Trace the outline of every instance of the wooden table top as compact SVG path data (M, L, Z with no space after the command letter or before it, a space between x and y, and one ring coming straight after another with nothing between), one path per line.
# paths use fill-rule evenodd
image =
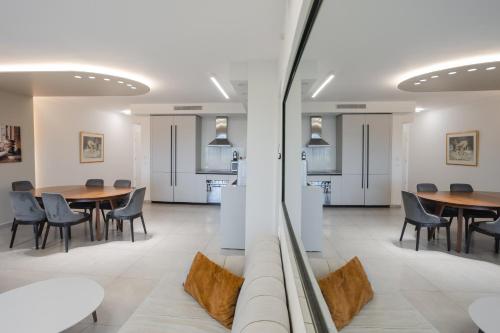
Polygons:
M89 201L108 200L124 196L132 192L133 188L116 188L112 186L96 187L80 185L72 185L68 186L55 186L51 187L37 188L31 191L35 197L41 197L41 193L60 193L66 200L71 201L87 200Z
M440 191L435 193L429 192L418 192L417 194L420 198L453 206L460 207L471 207L494 208L500 208L500 192L483 192L479 191L469 192L458 192Z

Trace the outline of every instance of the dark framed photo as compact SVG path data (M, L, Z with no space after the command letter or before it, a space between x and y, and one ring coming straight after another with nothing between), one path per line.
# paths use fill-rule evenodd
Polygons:
M479 131L467 131L469 132L447 133L446 138L446 163L449 165L478 166Z
M89 163L104 162L104 136L103 134L84 132L80 132L80 163Z
M19 126L6 125L0 124L0 163L13 163L22 161L21 138L21 127Z

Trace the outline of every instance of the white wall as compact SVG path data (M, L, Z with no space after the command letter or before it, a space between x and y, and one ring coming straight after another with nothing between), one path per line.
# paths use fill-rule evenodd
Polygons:
M0 91L0 125L12 125L21 126L21 142L22 162L16 163L5 163L0 164L0 224L8 222L12 222L13 219L8 192L11 191L11 182L19 180L30 180L34 185L35 181L34 139L33 112L33 101L31 97L12 94Z
M34 107L36 150L36 181L38 187L46 186L76 184L83 184L87 178L103 178L106 185L111 185L117 178L133 179L132 117L120 114L119 110L127 108L127 106L114 103L107 103L105 98L50 98L34 98ZM80 131L104 133L104 163L79 163L79 135Z
M411 127L409 175L409 190L415 190L416 184L420 182L431 182L436 184L440 189L445 190L449 189L449 184L453 182L464 182L472 184L475 190L500 191L500 177L498 176L500 167L500 156L499 152L500 142L499 128L500 120L500 114L499 110L500 98L499 94L493 95L477 94L477 98L473 98L457 102L452 99L438 103L442 106L433 107L429 110L416 114L414 122ZM445 138L447 132L458 132L478 129L479 133L479 167L446 165L445 154Z
M280 112L279 99L278 67L276 62L270 61L253 61L249 65L248 106L247 131L247 182L246 205L246 249L250 246L255 238L262 233L277 233L277 217L278 197L279 175L278 171L279 165L277 158L280 128L279 116Z

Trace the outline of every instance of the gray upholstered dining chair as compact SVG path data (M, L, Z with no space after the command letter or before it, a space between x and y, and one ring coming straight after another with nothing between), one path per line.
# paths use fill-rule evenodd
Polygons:
M90 211L90 215L92 215L95 208L96 207L95 202L73 202L69 204L72 209L79 209L84 210L84 212ZM85 184L85 186L90 187L103 187L104 185L104 180L102 179L88 179Z
M473 209L464 209L463 216L464 216L465 230L466 231L465 236L467 240L469 228L469 221L475 223L475 218L487 219L492 221L497 220L498 216L496 212L485 208L477 208ZM474 192L472 185L463 183L451 183L450 186L450 192L458 193L470 193Z
M428 228L429 231L437 227L445 227L447 235L447 248L449 252L451 246L450 241L450 222L444 218L433 215L426 212L419 199L415 194L406 191L402 191L402 197L405 213L405 218L403 227L400 238L400 242L402 241L405 230L408 223L413 225L417 228L416 247L416 252L419 249L420 231L422 227Z
M125 179L119 179L114 182L113 186L116 188L131 188L131 180ZM109 211L113 209L110 201L105 201L100 204L100 207L103 217L105 220L105 211ZM118 200L116 200L116 207L114 208L119 208L124 207L127 203L129 199L129 195Z
M115 219L121 221L126 220L130 220L131 239L134 243L134 232L133 223L135 219L140 217L142 222L143 229L146 235L147 233L142 211L146 189L146 187L142 187L137 189L133 191L128 202L124 207L113 210L107 213L105 221L106 226L105 239L108 240L108 236L109 224L110 219Z
M499 218L493 222L486 222L470 223L468 235L466 242L466 253L469 253L471 240L473 232L478 232L495 238L495 253L499 254L500 242L500 218Z
M432 183L418 183L417 186L417 192L422 192L435 193L439 191L436 185ZM442 217L449 218L449 221L452 222L454 218L458 216L458 209L450 207L445 207L441 215ZM427 212L431 214L435 214L437 208L435 204L430 202L421 201L423 205Z
M42 198L44 203L47 220L47 226L42 246L44 250L46 243L48 234L51 226L60 227L64 227L64 233L65 251L68 252L69 248L70 226L82 223L89 221L89 226L91 241L94 241L92 221L92 215L85 213L72 211L68 204L62 195L55 193L42 193Z
M10 194L11 205L14 215L12 234L10 244L11 249L13 246L17 231L18 225L32 225L35 239L35 245L37 250L39 247L39 228L46 220L46 215L43 209L39 205L32 193L27 191L12 191Z

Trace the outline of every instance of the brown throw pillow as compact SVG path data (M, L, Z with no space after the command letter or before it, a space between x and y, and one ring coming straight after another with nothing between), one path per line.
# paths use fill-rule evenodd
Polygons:
M245 279L235 275L211 261L203 253L198 252L193 261L188 275L184 284L184 290L188 293L215 319L228 329L232 327L235 309L240 289Z
M338 330L340 330L350 323L354 316L358 314L365 304L367 304L374 296L371 285L361 263L357 257L355 257L336 271L329 274L325 277L319 280L319 285L333 319Z

